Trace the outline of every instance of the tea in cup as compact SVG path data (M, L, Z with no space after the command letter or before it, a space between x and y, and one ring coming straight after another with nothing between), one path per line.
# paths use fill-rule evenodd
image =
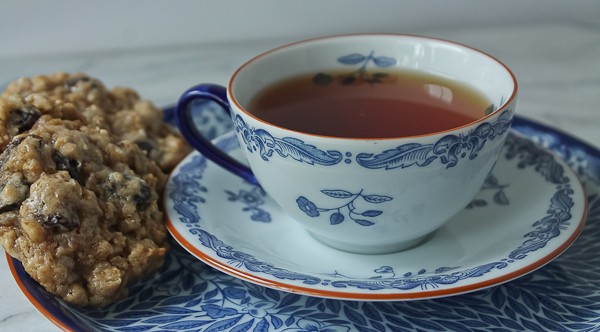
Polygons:
M227 88L211 84L203 84L190 88L181 96L176 109L177 123L184 137L205 156L219 165L250 182L260 186L316 239L332 247L351 252L367 254L389 253L413 247L459 212L474 198L499 156L512 119L516 102L517 82L512 72L495 58L472 48L444 40L417 36L386 34L364 34L326 37L289 44L261 54L242 65L231 77ZM213 100L231 115L237 137L250 167L233 159L204 138L194 126L191 103L197 99Z

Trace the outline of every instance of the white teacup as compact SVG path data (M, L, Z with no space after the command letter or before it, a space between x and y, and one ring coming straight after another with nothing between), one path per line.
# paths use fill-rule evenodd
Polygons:
M230 79L228 88L210 84L200 84L182 94L176 109L177 123L184 137L205 156L237 175L255 184L261 185L286 213L302 224L316 239L332 247L351 252L372 254L399 251L416 245L465 207L475 196L498 158L511 122L516 102L517 82L511 71L499 61L477 50L448 41L416 36L384 34L365 34L327 37L298 42L268 51L243 64ZM299 74L348 69L347 64L337 61L350 54L385 54L386 66L431 73L452 79L476 89L491 101L493 108L490 113L464 126L418 136L368 139L353 139L318 135L286 129L257 118L245 108L253 97L271 84ZM248 160L250 168L230 158L205 139L193 125L190 103L197 99L209 99L219 104L231 115L239 142Z

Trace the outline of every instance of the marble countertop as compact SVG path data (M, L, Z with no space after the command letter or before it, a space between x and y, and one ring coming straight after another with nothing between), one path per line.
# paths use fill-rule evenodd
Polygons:
M584 23L557 22L553 24L496 26L473 29L447 29L443 31L420 31L419 34L449 39L476 47L495 56L512 68L518 79L520 87L517 108L517 113L567 132L595 146L600 147L600 108L600 21ZM123 85L133 87L144 97L161 106L173 104L185 89L197 83L210 82L224 84L234 69L250 57L260 52L293 40L248 40L235 43L217 43L172 47L43 56L0 58L0 87L19 77L59 71L85 72L102 79L107 86ZM12 277L4 258L0 262L0 331L53 331L58 329L40 314L21 292Z

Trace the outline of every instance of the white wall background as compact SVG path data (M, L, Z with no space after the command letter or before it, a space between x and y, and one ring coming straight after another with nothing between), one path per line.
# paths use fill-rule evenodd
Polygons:
M450 28L521 24L526 22L539 23L561 20L600 24L600 1L589 0L573 1L551 0L456 0L452 1L416 0L399 1L385 0L225 0L218 1L198 0L113 0L91 1L67 0L1 0L0 5L0 57L54 53L66 53L112 49L150 47L158 45L176 45L253 39L286 38L294 39L328 34L362 32L424 33L428 30Z

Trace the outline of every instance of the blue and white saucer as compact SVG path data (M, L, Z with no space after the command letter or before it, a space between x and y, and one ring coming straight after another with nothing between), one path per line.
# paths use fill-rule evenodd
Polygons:
M443 298L416 301L376 302L341 301L288 293L257 285L220 272L200 262L174 242L163 268L154 276L131 284L128 298L102 309L84 309L71 306L52 296L28 276L19 262L7 256L16 283L41 314L65 331L278 331L453 331L597 331L600 327L600 179L600 150L559 131L516 116L512 128L542 146L556 153L576 171L586 188L589 210L585 227L576 242L559 257L540 269L507 283L475 292ZM205 133L211 135L225 132L231 123L202 117L198 119ZM482 198L488 206L494 203L494 190L488 190L490 195ZM221 116L220 109L213 112L202 112L206 116ZM511 205L513 201L507 187L505 193Z
M328 298L359 300L402 300L441 297L474 291L506 282L535 270L553 260L573 243L585 225L586 197L581 183L565 162L527 138L513 133L508 138L502 155L481 191L471 204L422 244L407 251L382 255L362 255L349 253L330 248L313 239L302 227L289 217L257 186L252 185L220 168L198 153L192 153L172 172L165 194L165 207L168 215L167 226L174 238L189 252L209 265L233 276L268 287L289 292ZM219 138L217 145L242 160L242 152L231 132Z

